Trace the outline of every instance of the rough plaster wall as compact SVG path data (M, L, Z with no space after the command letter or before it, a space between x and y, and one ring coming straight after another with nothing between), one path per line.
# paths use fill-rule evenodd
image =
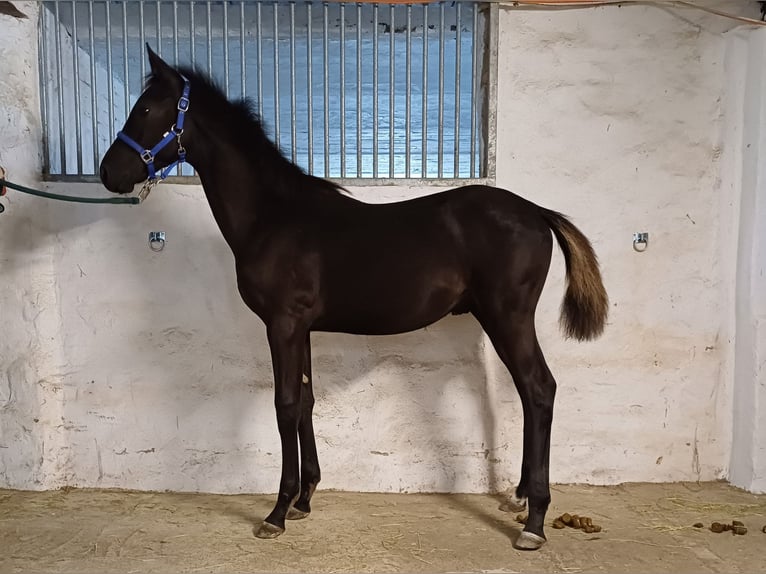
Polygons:
M43 451L54 444L55 429L37 423L52 406L46 399L56 376L56 366L60 364L57 334L60 330L55 292L55 265L53 260L52 237L47 225L47 207L31 199L12 193L3 201L9 208L0 221L0 321L3 330L0 339L0 484L20 488L40 488L46 485ZM35 183L40 170L40 129L36 47L29 38L36 38L36 3L26 2L17 5L31 17L26 21L2 16L3 41L0 45L0 100L3 110L0 116L0 164L5 166L14 181L29 184Z
M730 429L730 399L718 334L722 315L715 220L722 21L704 18L702 28L661 10L640 8L546 13L501 10L498 146L498 184L570 215L594 241L602 261L614 307L608 335L595 344L563 342L556 327L563 263L557 250L538 319L541 341L560 384L553 437L552 476L556 481L606 483L634 480L708 479L725 475ZM279 445L274 415L270 363L262 324L246 310L236 293L232 260L198 188L163 186L140 208L40 204L14 194L12 211L4 215L0 233L3 280L17 287L1 294L3 320L11 330L0 360L14 393L4 389L0 463L2 484L35 489L71 485L228 492L274 491L278 483ZM324 487L360 490L427 490L480 491L505 488L518 478L521 448L521 408L510 380L475 322L466 316L449 318L419 333L381 338L318 334L313 337L317 396L316 425ZM3 162L26 166L28 179L37 168L35 79L27 79L25 97L14 100L8 115L32 114L31 133L23 138L35 161L0 150ZM393 188L353 190L362 200L389 201L436 190ZM161 254L150 253L145 242L150 230L166 230L169 244ZM651 250L638 256L629 245L632 231L650 231ZM33 27L20 29L14 48L22 51L33 44ZM55 189L88 194L104 193L97 185L56 185ZM0 96L16 85L0 78ZM36 70L32 59L18 70Z

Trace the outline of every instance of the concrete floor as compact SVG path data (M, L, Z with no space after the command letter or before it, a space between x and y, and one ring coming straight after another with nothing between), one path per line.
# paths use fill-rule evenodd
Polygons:
M318 491L313 514L306 520L288 523L288 531L276 540L258 540L251 531L270 510L274 496L252 495L233 496L89 490L41 492L0 491L0 572L333 572L565 572L750 572L766 570L766 495L754 496L720 483L688 484L633 484L614 487L555 486L547 523L564 512L588 515L604 529L597 534L547 528L548 544L536 553L515 551L511 545L521 528L512 515L498 511L498 497L483 495L364 494ZM693 523L729 522L738 518L749 528L744 537L692 528Z

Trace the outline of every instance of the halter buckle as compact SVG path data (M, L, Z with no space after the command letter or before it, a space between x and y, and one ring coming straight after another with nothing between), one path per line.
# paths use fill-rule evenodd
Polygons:
M190 103L189 98L185 96L181 96L178 102L177 108L180 112L184 113L188 111Z
M154 158L154 157L150 150L144 150L140 155L141 158L144 163L148 165L149 164L153 162Z
M157 186L158 180L156 179L150 179L145 182L137 195L138 195L140 202L144 202L156 184Z

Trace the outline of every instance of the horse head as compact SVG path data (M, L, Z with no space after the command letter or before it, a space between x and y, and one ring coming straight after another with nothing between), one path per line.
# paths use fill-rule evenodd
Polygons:
M147 45L151 73L145 89L131 110L124 126L102 159L99 172L102 183L110 191L121 194L130 193L136 183L146 180L164 179L174 165L185 161L186 152L181 139L188 141L188 132L194 128L188 120L187 112L189 108L189 81L165 62Z

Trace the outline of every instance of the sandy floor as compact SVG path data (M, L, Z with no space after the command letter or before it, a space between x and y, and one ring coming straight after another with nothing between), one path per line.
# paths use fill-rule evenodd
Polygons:
M0 572L439 572L669 572L753 572L766 570L766 495L754 496L720 483L700 484L636 484L612 487L555 486L548 523L563 512L587 515L604 528L597 534L547 528L548 544L536 553L514 551L511 545L521 528L512 515L498 511L498 498L485 495L420 495L317 492L311 517L288 524L288 531L275 541L255 539L252 529L270 509L273 497L249 495L232 496L83 490L37 493L0 490ZM740 519L748 528L747 535L716 534L707 529L712 521L727 522ZM692 528L695 522L704 522L706 529Z

